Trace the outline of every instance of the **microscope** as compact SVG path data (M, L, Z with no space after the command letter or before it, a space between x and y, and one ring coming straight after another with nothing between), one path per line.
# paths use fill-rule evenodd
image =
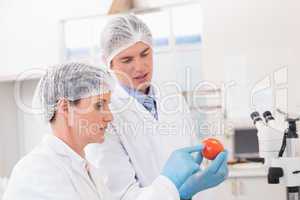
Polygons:
M297 128L296 123L300 118L289 118L287 115L283 124L275 120L270 111L263 112L263 119L258 112L253 112L251 115L253 122L257 129L257 133L259 145L259 156L265 159L265 164L268 169L268 184L277 184L281 183L286 186L287 196L287 200L300 200L300 157L296 157L296 151L298 139Z

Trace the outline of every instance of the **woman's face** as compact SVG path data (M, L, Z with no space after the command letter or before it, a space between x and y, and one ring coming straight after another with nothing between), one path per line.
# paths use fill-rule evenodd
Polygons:
M113 119L112 114L109 107L111 92L103 94L97 96L93 96L88 98L80 99L79 103L71 106L71 114L69 119L74 122L73 126L73 132L80 137L81 141L87 144L92 143L102 143L104 140L104 134L106 129L108 125Z
M153 66L153 55L152 48L148 45L142 42L137 42L137 43L124 50L115 56L112 60L111 64L111 68L115 73L119 81L124 85L138 90L144 92L148 88L152 78Z

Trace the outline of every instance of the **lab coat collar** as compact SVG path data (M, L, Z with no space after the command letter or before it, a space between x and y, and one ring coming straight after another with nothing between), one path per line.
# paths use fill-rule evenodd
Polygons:
M49 148L62 158L63 162L68 166L66 167L70 170L75 170L90 186L99 197L103 194L100 194L98 190L102 188L99 188L98 183L97 177L92 176L96 173L91 174L92 178L92 179L88 176L88 171L92 170L92 166L83 158L73 150L70 147L57 137L53 135L47 135L44 140L44 141ZM70 175L74 183L78 183L78 179L74 176L72 171ZM80 187L80 185L77 186Z
M88 162L84 159L60 139L57 137L53 135L47 135L44 141L48 144L51 149L59 155L66 157L72 161L72 164L76 164L83 167L87 166Z
M140 99L142 103L143 102L144 102L147 97L148 96L155 100L156 100L156 98L153 86L151 84L148 89L148 93L146 94L143 93L133 88L132 88L122 85L122 88L131 96L137 99Z

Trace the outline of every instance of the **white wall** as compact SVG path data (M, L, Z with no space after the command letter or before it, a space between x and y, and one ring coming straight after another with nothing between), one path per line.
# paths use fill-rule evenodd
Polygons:
M16 104L17 108L17 123L20 147L20 156L23 156L30 152L36 145L40 143L45 134L50 133L50 130L47 125L43 120L42 115L34 114L34 107L32 107L32 101L36 87L38 83L38 80L29 80L21 82L20 92L18 96L18 103Z
M66 18L80 16L101 14L105 13L110 5L111 0L78 0L74 1L70 0L53 0L49 1L31 0L26 1L14 0L1 0L0 5L0 25L1 29L0 34L0 76L18 73L26 69L34 67L47 66L51 64L60 62L60 32L59 21Z
M174 88L179 86L178 92L183 91L188 91L192 90L196 88L201 77L202 72L201 67L201 49L196 49L185 51L179 50L175 50L171 52L160 52L155 54L154 59L154 69L153 82L167 87L170 83Z
M0 115L0 176L8 176L12 168L19 158L19 144L17 128L16 124L17 118L17 110L15 104L13 90L13 83L0 83L0 106L1 104L0 110L1 114Z
M239 60L244 57L246 64L250 68L249 72L253 71L255 74L248 74L251 75L262 76L276 65L277 67L281 64L295 64L300 62L295 56L300 47L299 32L300 32L299 21L300 13L298 12L300 7L300 2L296 0L266 0L262 1L256 0L244 0L240 1L228 0L224 1L208 0L202 0L204 20L203 18L204 28L203 63L208 68L214 67L213 69L225 70L226 65L232 64L228 61L228 57L234 57ZM220 79L213 70L206 70L208 79ZM260 69L259 71L254 69Z
M203 12L203 32L202 67L203 77L207 80L216 82L234 80L236 84L234 97L231 103L238 106L234 109L239 109L245 113L243 117L248 118L250 110L249 102L250 91L258 81L271 74L277 69L283 66L288 66L289 76L289 111L295 111L296 106L300 112L300 96L297 90L297 86L299 82L297 74L300 74L300 61L299 57L300 47L300 41L299 37L300 33L300 1L294 0L242 0L238 1L232 0L221 1L211 0L202 0Z
M1 113L0 118L0 176L9 176L13 167L21 157L25 155L33 149L42 139L45 134L50 133L47 125L41 121L41 116L34 114L32 108L32 100L38 80L28 80L20 83L20 93L15 93L15 82L0 82L0 109Z

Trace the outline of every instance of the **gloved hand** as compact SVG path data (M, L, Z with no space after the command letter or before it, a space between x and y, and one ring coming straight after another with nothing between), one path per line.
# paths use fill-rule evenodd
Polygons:
M193 196L197 193L203 190L216 186L221 183L226 179L228 175L227 158L227 151L224 151L219 154L211 163L209 167L204 170L200 170L196 173L187 179L187 180L181 187L179 191L181 199L192 199ZM196 159L199 164L201 163L203 158L202 157L201 153L199 153L197 158Z
M179 190L182 185L189 177L195 173L200 170L200 167L191 154L195 152L201 152L204 147L201 145L197 145L197 146L180 149L173 152L166 163L163 169L161 174L165 176L171 180L174 183L178 190Z

